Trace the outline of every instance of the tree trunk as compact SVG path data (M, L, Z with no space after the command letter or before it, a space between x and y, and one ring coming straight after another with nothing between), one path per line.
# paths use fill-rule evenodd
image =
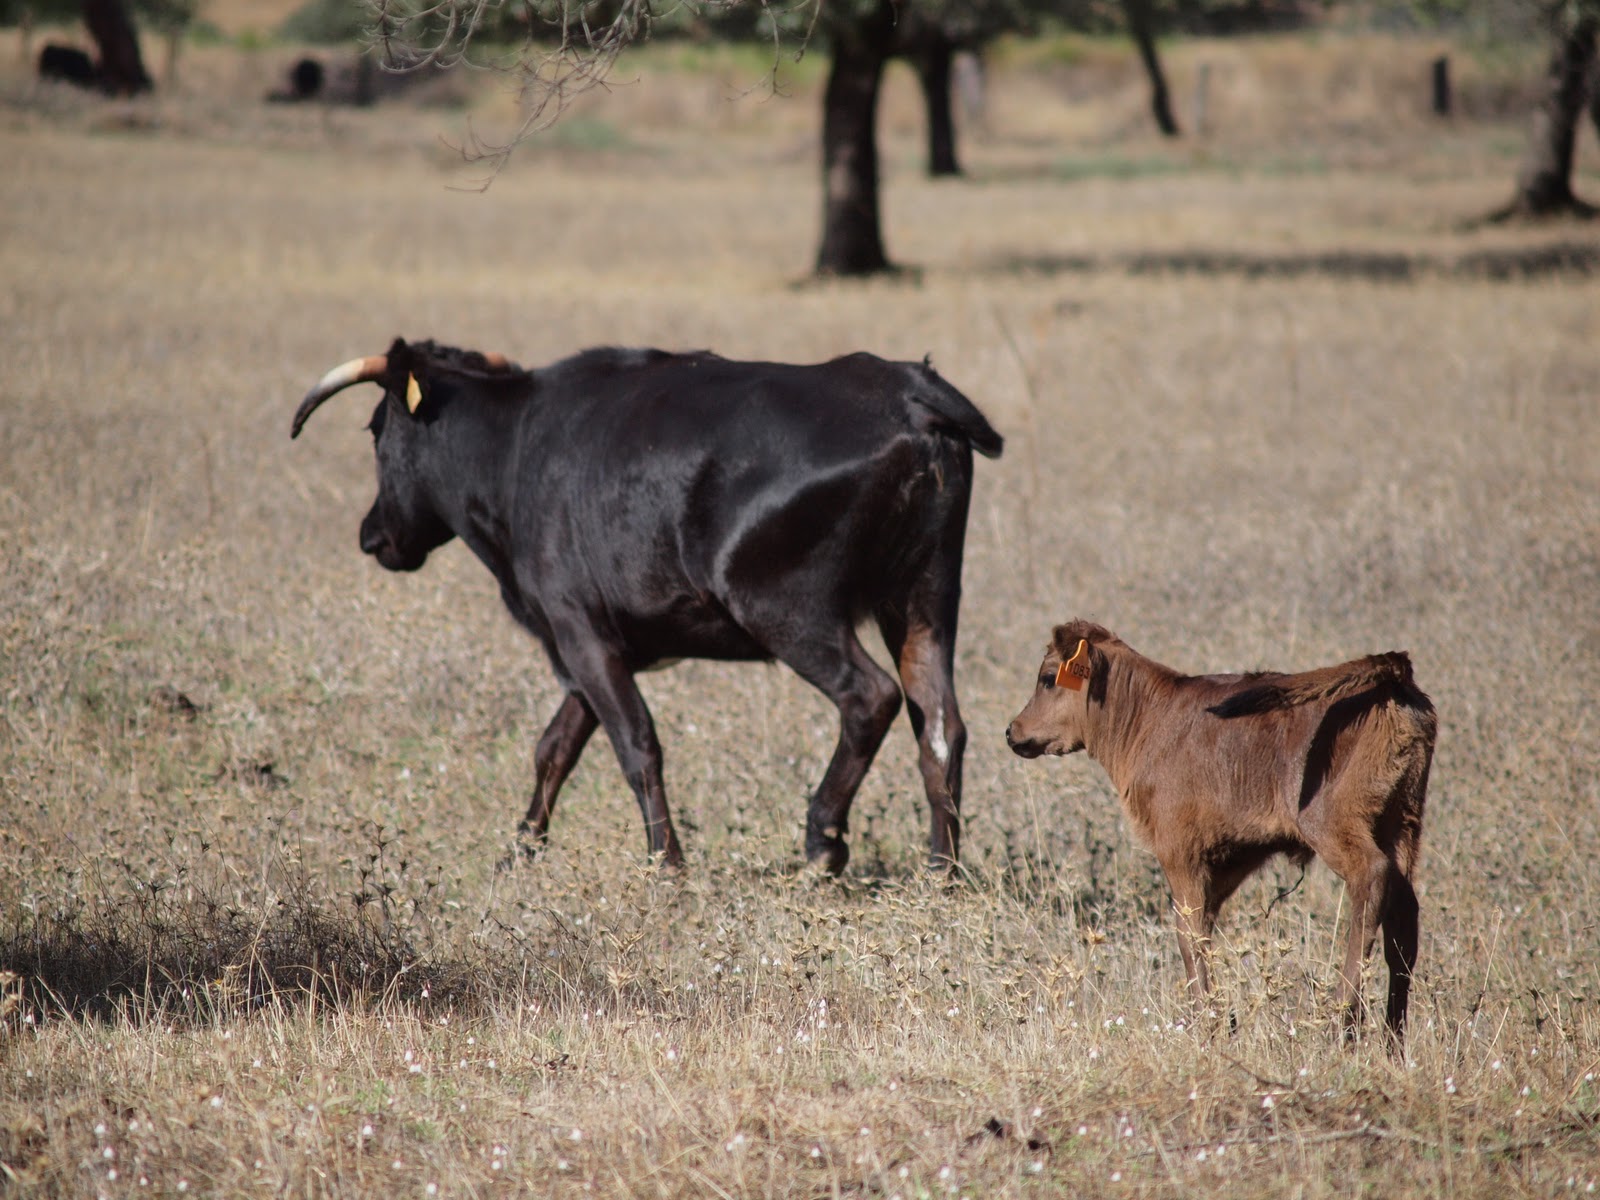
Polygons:
M952 88L952 67L955 49L951 41L940 33L934 31L909 55L922 87L927 114L928 152L927 170L930 177L955 176L962 174L956 156Z
M1153 16L1149 0L1124 0L1124 7L1130 33L1136 44L1150 82L1152 111L1157 124L1163 134L1170 137L1180 136L1180 128L1172 111L1169 91L1157 50L1153 27Z
M1549 62L1544 96L1535 112L1529 145L1516 182L1516 196L1499 217L1538 217L1562 214L1593 216L1596 210L1576 197L1571 186L1577 129L1589 96L1589 78L1596 56L1597 21L1591 17L1582 17L1562 37Z
M144 67L135 28L121 0L83 0L83 19L99 51L99 69L102 86L112 94L131 95L151 90L152 82Z
M823 141L824 196L824 229L814 269L818 275L863 275L887 270L890 266L882 243L878 191L878 156L875 133L876 110L883 70L892 48L896 10L888 0L879 0L867 15L852 19L838 17L831 24L832 60L824 98Z

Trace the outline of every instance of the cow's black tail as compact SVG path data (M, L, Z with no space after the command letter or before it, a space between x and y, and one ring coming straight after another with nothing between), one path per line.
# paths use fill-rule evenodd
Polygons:
M928 416L928 427L962 438L981 454L991 458L999 458L1003 448L1003 439L971 402L958 390L939 376L926 359L912 374L908 398Z

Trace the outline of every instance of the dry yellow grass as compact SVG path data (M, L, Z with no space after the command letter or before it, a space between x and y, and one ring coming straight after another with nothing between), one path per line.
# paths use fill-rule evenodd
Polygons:
M1030 110L1056 143L996 130L969 148L972 182L924 182L902 76L890 101L886 181L890 251L921 273L901 280L803 286L818 210L809 118L781 100L701 121L707 85L666 72L579 114L623 135L595 152L569 134L524 153L485 195L449 190L466 176L434 139L459 113L246 111L200 91L112 110L8 84L0 122L0 316L8 346L0 420L0 968L0 1147L0 1169L16 1195L1187 1195L1582 1195L1598 1183L1600 742L1592 707L1600 688L1600 294L1582 270L1501 281L1456 265L1484 249L1595 251L1588 230L1464 232L1460 223L1503 198L1516 140L1503 129L1398 127L1388 142L1331 131L1288 171L1271 147L1223 140L1227 169L1144 136L1067 135L1077 111L1021 66L996 78L996 112ZM799 872L803 801L832 747L831 711L782 669L692 663L647 679L690 866L682 880L645 870L636 807L598 741L567 788L542 863L495 874L531 780L531 748L557 689L476 562L453 546L415 577L385 576L355 550L372 479L363 400L340 401L293 445L287 418L317 373L398 333L436 336L538 362L599 342L711 347L730 355L812 360L856 348L934 360L1010 437L1004 459L979 465L958 676L969 726L967 878L944 890L919 873L924 821L909 735L898 725L857 802L852 872L837 886ZM1409 649L1443 723L1420 876L1424 949L1405 1060L1337 1044L1328 1027L1341 892L1324 870L1276 905L1286 868L1246 887L1226 912L1216 956L1221 1018L1191 1027L1161 883L1093 763L1016 761L1002 743L1052 621L1087 614L1178 668L1302 667L1396 646ZM1217 272L1130 271L1131 255L1232 252ZM1401 255L1409 278L1363 278L1373 255Z

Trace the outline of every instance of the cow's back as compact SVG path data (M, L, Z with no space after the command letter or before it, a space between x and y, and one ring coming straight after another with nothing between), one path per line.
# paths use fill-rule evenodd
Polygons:
M863 615L943 547L960 548L972 478L971 442L954 429L964 415L952 401L933 413L915 398L925 368L859 355L812 366L737 362L709 354L672 355L656 351L593 351L543 371L519 439L518 532L538 542L543 556L568 562L567 586L595 588L608 609L666 620L699 597L727 604L756 592L783 588L786 575L834 581L828 600Z

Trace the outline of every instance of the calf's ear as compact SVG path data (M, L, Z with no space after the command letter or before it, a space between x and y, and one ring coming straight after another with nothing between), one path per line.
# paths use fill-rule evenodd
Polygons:
M1082 689L1085 681L1090 678L1092 671L1091 663L1086 639L1080 638L1077 648L1071 657L1062 661L1058 667L1055 686L1075 691Z

